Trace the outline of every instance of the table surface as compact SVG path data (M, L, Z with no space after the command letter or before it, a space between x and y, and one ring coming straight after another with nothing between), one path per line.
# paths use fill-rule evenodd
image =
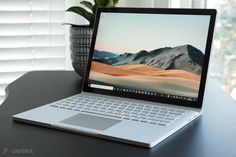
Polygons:
M49 157L63 157L68 156L72 157L76 156L87 157L104 157L108 156L117 157L193 157L236 157L236 102L229 97L215 82L211 80L207 82L203 111L203 115L199 118L170 137L151 149L115 142L88 136L49 128L12 121L12 115L70 96L80 92L82 81L80 77L73 72L67 71L40 71L36 72L29 72L9 85L6 90L8 97L0 107L0 157L26 156Z

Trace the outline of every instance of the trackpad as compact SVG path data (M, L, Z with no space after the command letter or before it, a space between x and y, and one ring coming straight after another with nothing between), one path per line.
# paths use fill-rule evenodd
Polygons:
M118 123L122 121L118 120L107 118L96 116L84 114L78 114L74 116L73 116L62 121L59 122L62 123L77 126L84 127L88 128L102 131L105 130Z

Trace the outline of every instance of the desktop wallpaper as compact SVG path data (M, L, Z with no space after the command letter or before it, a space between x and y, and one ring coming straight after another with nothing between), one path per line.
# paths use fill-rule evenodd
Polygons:
M89 79L91 83L102 85L114 86L139 90L182 96L197 98L200 83L202 68L210 18L209 16L191 15L144 14L112 13L102 13L100 19L95 46Z

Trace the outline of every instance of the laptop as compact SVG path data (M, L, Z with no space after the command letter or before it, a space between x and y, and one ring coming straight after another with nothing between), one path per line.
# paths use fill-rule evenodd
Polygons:
M13 120L90 135L102 138L136 145L151 148L182 128L201 115L206 78L215 22L216 10L210 9L168 9L146 8L99 8L97 12L87 68L84 80L82 93L20 113L13 116Z

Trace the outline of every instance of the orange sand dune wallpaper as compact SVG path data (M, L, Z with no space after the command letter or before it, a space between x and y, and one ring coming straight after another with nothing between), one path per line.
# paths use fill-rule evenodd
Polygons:
M116 54L111 52L95 50L91 68L90 77L91 83L97 83L103 85L108 85L140 90L156 92L160 93L176 95L190 97L197 97L199 88L201 71L202 69L201 65L203 60L204 55L201 51L194 47L190 45L181 45L181 46L170 48L172 47L167 47L153 50L149 52L143 50L136 53L130 53Z

